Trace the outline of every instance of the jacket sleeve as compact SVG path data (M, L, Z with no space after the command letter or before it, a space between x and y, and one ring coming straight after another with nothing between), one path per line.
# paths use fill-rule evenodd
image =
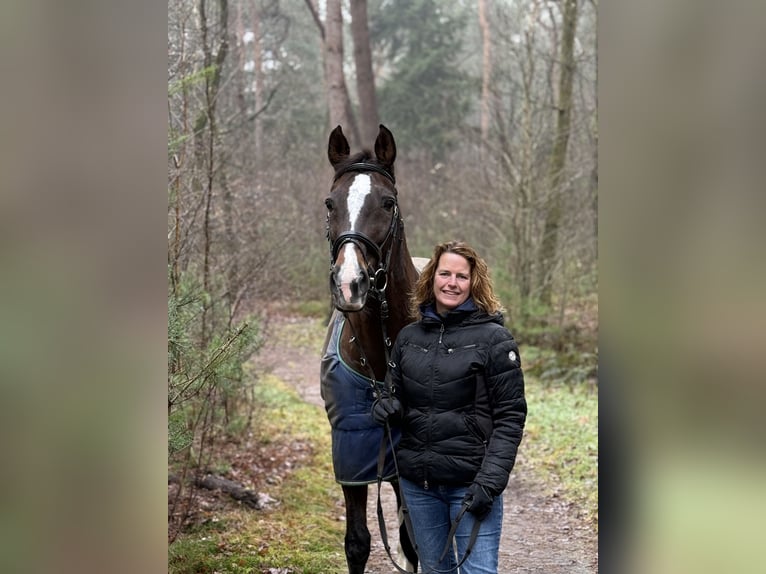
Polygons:
M518 347L508 331L504 327L496 332L490 345L488 359L485 369L484 375L492 416L493 428L488 442L487 451L481 467L474 480L483 486L494 496L499 495L507 485L521 440L526 419L527 409L524 391L524 381Z

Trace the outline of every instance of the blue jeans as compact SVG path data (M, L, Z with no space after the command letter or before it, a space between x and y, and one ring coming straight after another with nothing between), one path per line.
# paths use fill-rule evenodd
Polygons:
M448 487L434 486L426 490L420 485L400 478L401 490L409 510L418 552L421 562L420 568L424 574L432 572L431 568L442 570L454 569L458 562L463 558L475 520L472 514L468 512L464 513L455 535L457 550L457 558L455 554L455 543L451 544L450 549L442 562L438 561L444 549L452 523L460 510L467 487ZM499 548L503 514L502 495L495 498L491 512L482 522L476 541L470 555L460 568L460 574L497 574Z

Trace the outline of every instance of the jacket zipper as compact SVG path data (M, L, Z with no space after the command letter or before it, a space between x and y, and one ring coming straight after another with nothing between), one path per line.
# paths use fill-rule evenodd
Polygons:
M443 322L440 327L439 344L440 346L442 343L442 339L445 328ZM424 489L427 490L429 489L429 486L427 478L424 481ZM431 434L430 423L429 426L429 434L428 441L429 447L431 444ZM431 399L433 399L433 387L431 387ZM426 466L426 475L427 473L428 466ZM425 464L427 465L431 462L429 461ZM430 419L431 414L429 414ZM432 367L433 369L433 364Z

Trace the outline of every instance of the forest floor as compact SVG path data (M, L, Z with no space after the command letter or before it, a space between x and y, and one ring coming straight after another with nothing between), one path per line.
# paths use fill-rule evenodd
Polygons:
M499 572L523 574L594 574L598 572L598 540L595 526L587 521L577 507L558 496L555 485L547 484L532 473L525 465L523 444L504 496L504 522L500 549ZM271 338L259 355L259 362L276 376L295 389L307 403L323 406L319 390L319 355L306 354L306 349L293 347L290 342ZM372 549L366 570L367 574L388 574L396 571L387 556L381 540L376 517L376 488L373 484L369 489L368 504L369 529L372 535ZM396 526L394 519L395 500L390 487L383 485L383 504L386 511L386 522L390 538L394 537ZM278 322L301 322L309 319L284 315L270 317L270 332L277 332ZM343 515L342 504L338 510L340 521ZM338 485L338 496L342 502L342 491Z
M523 442L509 484L504 494L504 518L498 571L504 574L598 574L598 538L596 526L579 507L560 496L555 482L542 475L526 462ZM268 314L266 343L257 356L256 375L268 373L295 390L306 403L323 408L319 382L320 351L313 342L307 346L306 341L282 335L286 332L316 331L316 319L279 312ZM220 457L231 463L225 474L232 480L253 483L266 509L280 504L267 493L297 469L311 464L313 446L299 441L286 444L278 441L266 443L246 439L221 445ZM368 525L372 538L372 547L365 574L391 574L396 572L389 559L382 543L376 516L376 485L370 485L368 496ZM197 492L190 518L192 523L205 521L218 512L232 507L232 500L218 492L201 489ZM395 498L389 485L383 484L382 499L389 538L394 548L397 528ZM345 521L342 489L336 484L336 520ZM338 536L338 551L342 556L343 538ZM268 572L289 572L293 570L272 569ZM169 483L169 494L178 486Z

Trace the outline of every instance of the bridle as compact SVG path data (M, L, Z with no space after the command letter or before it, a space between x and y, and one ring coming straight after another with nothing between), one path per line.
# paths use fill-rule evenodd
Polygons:
M400 215L395 193L393 212L387 233L380 246L364 233L357 231L349 231L341 233L331 244L330 251L330 267L333 267L342 246L351 242L359 248L365 260L368 274L371 279L371 289L374 295L385 301L384 294L387 284L387 275L394 244L400 238L399 231L403 224ZM366 172L371 171L383 175L390 180L396 190L394 176L381 166L372 163L358 162L344 167L336 173L333 182L337 181L343 174L350 172ZM374 270L368 261L367 253L374 254L379 266ZM329 229L329 212L327 215L326 236L330 242ZM388 249L384 256L383 249L390 239L392 240Z

